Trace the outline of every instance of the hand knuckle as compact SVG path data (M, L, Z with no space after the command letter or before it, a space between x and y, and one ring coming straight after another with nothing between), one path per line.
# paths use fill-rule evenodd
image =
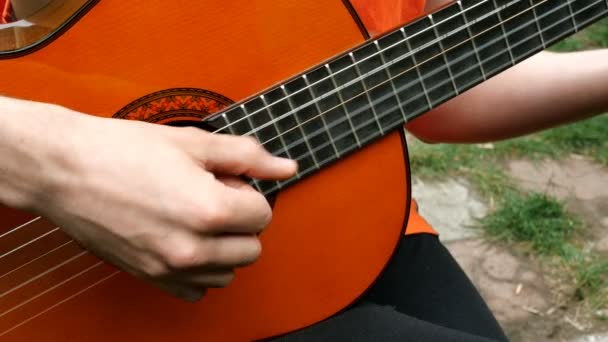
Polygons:
M180 269L197 266L198 260L200 260L200 256L198 254L195 242L182 242L175 245L165 252L164 256L166 264L175 269Z
M209 227L221 227L225 225L229 218L230 214L225 206L217 204L209 204L201 213L201 217L204 228Z
M224 226L229 217L228 209L210 200L201 204L191 205L189 209L184 210L183 220L189 230L200 231L207 231L217 227Z

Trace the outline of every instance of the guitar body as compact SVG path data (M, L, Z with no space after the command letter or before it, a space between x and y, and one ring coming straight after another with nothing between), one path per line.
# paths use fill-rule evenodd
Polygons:
M7 208L0 209L0 336L3 341L77 341L140 340L213 341L262 339L309 326L332 315L351 304L368 289L387 264L404 229L410 204L406 146L401 132L391 134L279 193L274 200L274 221L262 235L263 253L257 264L236 271L236 279L225 289L211 289L203 299L195 304L179 301L87 254L51 223ZM181 1L105 0L89 6L71 25L34 50L8 56L0 61L0 95L56 103L90 115L144 120L161 124L194 121L270 87L365 41L364 36L347 3L340 0L254 1Z

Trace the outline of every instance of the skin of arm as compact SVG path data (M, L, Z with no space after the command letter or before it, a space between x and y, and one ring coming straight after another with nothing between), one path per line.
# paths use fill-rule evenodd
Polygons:
M175 295L188 300L198 300L207 287L223 287L232 280L234 269L254 262L260 256L261 246L256 234L265 228L271 218L271 210L265 198L237 176L243 175L266 179L280 179L292 176L296 170L295 162L273 157L251 138L210 134L194 128L177 128L123 120L99 118L75 112L59 106L0 97L0 203L37 213L53 221L82 245L100 257L135 275L140 277Z
M408 124L406 128L417 137L429 143L475 143L493 141L519 136L582 119L608 111L608 49L600 50L566 53L541 52L436 108ZM427 4L428 12L446 3L443 0L430 0Z

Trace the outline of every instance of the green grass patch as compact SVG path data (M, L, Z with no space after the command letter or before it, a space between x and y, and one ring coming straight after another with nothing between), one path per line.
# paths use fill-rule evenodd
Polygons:
M498 209L490 215L479 221L489 234L511 242L522 242L529 243L531 248L538 253L544 255L561 255L565 244L580 227L580 222L566 211L561 203L552 198L540 193L525 194L514 192L508 192L503 198Z
M568 244L563 249L561 256L565 266L568 268L573 276L576 287L575 295L576 299L588 302L593 309L599 309L608 307L608 260L593 253L587 252Z

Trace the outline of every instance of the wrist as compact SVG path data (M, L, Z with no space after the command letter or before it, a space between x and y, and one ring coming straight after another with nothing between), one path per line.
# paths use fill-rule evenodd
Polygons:
M70 144L69 133L77 131L81 120L80 115L60 106L5 98L0 98L0 107L4 112L0 120L0 202L16 208L40 212L56 198L57 193L63 191L71 182L75 169L73 152L69 149Z

